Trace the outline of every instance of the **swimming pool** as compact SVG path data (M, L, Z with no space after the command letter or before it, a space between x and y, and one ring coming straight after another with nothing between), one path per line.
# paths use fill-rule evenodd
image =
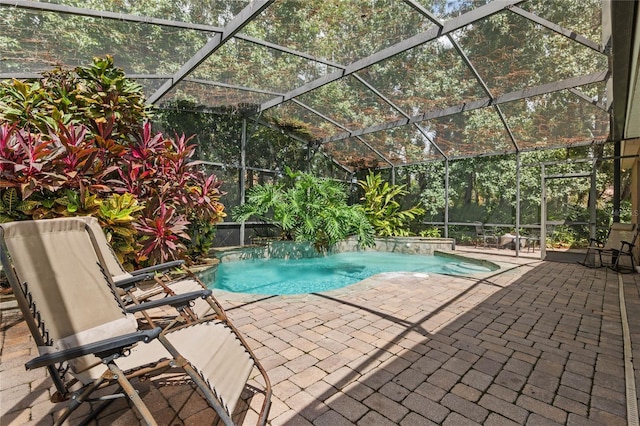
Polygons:
M346 252L319 257L296 259L253 259L223 262L218 265L214 281L209 287L233 292L269 295L282 295L303 294L331 290L347 286L379 273L388 272L411 272L465 275L480 272L488 272L495 269L487 266L466 262L460 259L441 256L412 255L396 253L366 251L368 252Z

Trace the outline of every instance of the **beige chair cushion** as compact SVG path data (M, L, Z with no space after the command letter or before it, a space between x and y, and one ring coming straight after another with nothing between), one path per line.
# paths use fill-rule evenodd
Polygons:
M628 223L613 223L612 225L604 247L602 248L605 250L612 250L610 249L620 250L622 245L622 241L633 242L635 235L636 225Z
M166 334L167 338L171 343L190 363L209 385L224 403L227 412L232 413L245 386L254 364L247 351L229 327L219 321L215 320L182 328ZM147 344L139 344L132 350L130 355L116 360L116 364L125 371L147 364L154 359L158 361L171 358L169 353L157 339Z

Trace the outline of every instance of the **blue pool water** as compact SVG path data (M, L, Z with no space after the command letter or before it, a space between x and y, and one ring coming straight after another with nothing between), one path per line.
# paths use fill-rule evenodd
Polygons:
M384 272L403 272L458 274L468 274L476 272L487 272L493 269L479 265L439 256L428 256L381 252L347 252L320 257L297 259L257 259L223 262L218 265L215 282L209 287L233 292L270 295L281 295L302 294L325 291L340 288L355 283L373 275Z

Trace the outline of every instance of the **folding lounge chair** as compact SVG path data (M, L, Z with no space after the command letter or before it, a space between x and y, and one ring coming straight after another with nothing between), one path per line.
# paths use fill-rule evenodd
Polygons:
M133 303L138 304L170 295L180 294L207 289L199 278L183 265L184 261L179 260L169 262L130 272L126 271L116 256L96 218L89 216L78 217L85 221L95 237L97 247L105 262L106 268L117 287L126 293L125 297ZM223 319L227 317L220 304L212 297L194 299L187 305L175 307L180 311L181 317L170 316L174 319L165 327L170 327L181 322L188 322L211 315L217 316ZM181 266L184 276L177 279L166 278L166 274L162 275L163 272ZM150 325L154 326L156 322L146 310L141 313ZM151 280L155 285L146 284Z
M115 383L120 387L114 394L97 398L108 402L119 396L126 397L134 406L146 424L157 424L153 416L129 380L135 377L173 374L194 384L226 425L233 424L234 409L255 368L263 378L253 377L250 382L262 383L264 397L257 424L265 424L270 404L271 388L266 373L233 325L221 319L199 321L163 332L160 328L140 331L132 314L142 308L136 305L126 310L100 255L95 249L95 239L83 220L63 220L51 219L0 224L0 259L20 307L41 355L26 364L27 369L46 367L57 389L51 400L56 403L70 398L69 403L56 420L56 424L62 424L77 407L90 399L94 391ZM211 290L202 290L146 303L153 306L181 299L208 296ZM102 404L90 414L90 419L102 409Z
M539 232L534 231L525 237L526 239L526 246L527 252L535 252L536 244L540 249L540 236Z
M635 271L633 250L640 230L636 224L617 223L613 223L609 230L607 238L605 242L592 238L584 259L581 264L588 267L595 268L607 266L615 270L621 271L629 269L629 266L623 266L620 261L623 257L628 256L630 260L630 272Z
M487 247L493 244L498 248L498 241L499 241L498 237L492 234L488 234L483 224L479 222L475 223L476 241L476 247L481 243L483 247Z

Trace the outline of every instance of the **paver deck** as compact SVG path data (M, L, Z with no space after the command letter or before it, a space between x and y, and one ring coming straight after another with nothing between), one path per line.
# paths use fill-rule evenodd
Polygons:
M219 293L218 298L264 364L275 388L269 420L270 425L500 425L627 425L627 414L623 336L617 274L609 269L589 269L575 264L544 262L535 259L496 257L488 251L469 255L497 261L504 267L495 273L466 277L404 273L382 274L341 290L296 297L241 297ZM48 401L53 386L43 370L25 371L22 364L37 352L19 313L4 312L2 318L0 364L0 425L51 424L59 406ZM160 416L161 424L203 425L215 423L215 414L189 386L165 387L151 381L141 383L140 395ZM621 275L635 359L640 359L640 280L638 274ZM97 424L132 424L138 421L135 413L122 400L109 406L98 418ZM256 418L250 409L242 415L249 424ZM640 377L636 360L635 381ZM69 423L77 423L77 415Z

